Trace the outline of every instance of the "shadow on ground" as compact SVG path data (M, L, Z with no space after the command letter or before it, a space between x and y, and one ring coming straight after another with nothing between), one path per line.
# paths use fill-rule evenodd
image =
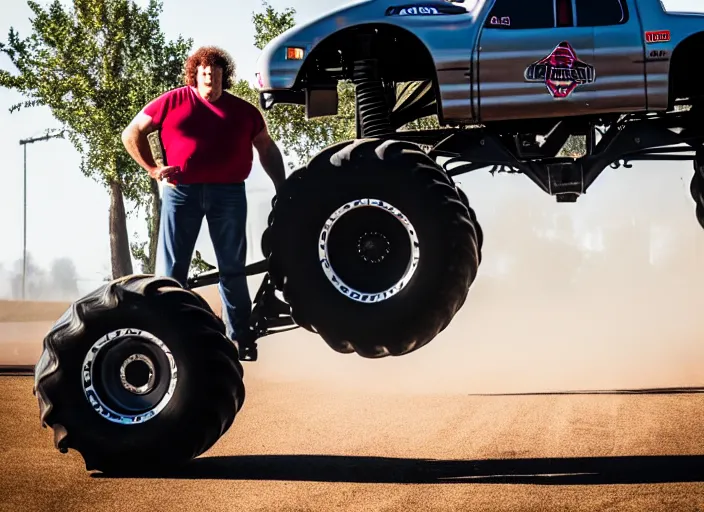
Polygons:
M566 485L641 484L647 483L704 482L704 455L680 456L639 456L617 457L510 459L502 460L445 460L316 455L253 455L246 456L204 457L193 461L180 470L142 476L146 478L248 480L276 480L330 482L431 484L474 483ZM112 475L96 473L94 478L112 478Z

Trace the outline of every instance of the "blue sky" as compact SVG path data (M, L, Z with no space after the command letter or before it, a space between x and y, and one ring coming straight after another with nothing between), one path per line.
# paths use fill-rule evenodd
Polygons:
M107 229L109 198L103 187L80 174L78 154L67 140L58 139L30 145L27 149L28 195L28 249L39 264L47 267L55 257L69 257L77 263L83 290L93 288L109 271L109 247ZM162 27L169 39L181 34L194 39L194 48L207 44L219 45L230 51L237 63L239 76L252 81L258 51L253 45L252 12L262 9L260 0L200 0L196 3L185 0L166 0L162 17ZM22 256L23 154L19 139L40 135L45 129L59 127L47 109L33 109L11 114L8 107L22 99L17 93L0 88L0 153L4 157L0 195L0 268L8 269ZM461 179L468 194L488 223L517 193L553 213L560 212L579 225L577 230L585 247L598 248L594 230L606 207L629 187L628 178L607 177L601 180L577 206L554 205L554 201L525 179L502 178L501 182L485 174ZM642 189L656 191L668 186L673 202L678 208L690 209L683 182L675 176L686 177L691 176L691 164L672 164L676 171L667 176L657 172L648 173ZM29 34L31 12L24 0L3 0L0 9L0 36L5 41L11 25L24 37ZM270 4L279 10L290 5L297 10L297 21L302 22L345 3L345 0L270 0ZM273 188L256 162L249 188L265 190L250 196L252 226L261 225L262 204L268 204ZM699 9L697 0L669 0L668 7L675 9ZM205 227L197 247L208 257L212 257L212 251ZM138 232L145 236L142 219L130 219L129 233ZM255 230L255 239L249 242L257 249L250 258L258 259L259 232ZM0 55L0 68L14 71L8 59ZM8 294L7 283L0 282L0 298ZM56 192L59 188L69 191L61 200ZM498 256L484 265L500 265ZM688 227L696 234L694 223L690 218ZM637 206L635 198L627 206Z

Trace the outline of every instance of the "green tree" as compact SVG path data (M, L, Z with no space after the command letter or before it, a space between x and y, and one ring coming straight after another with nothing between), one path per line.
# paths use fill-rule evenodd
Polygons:
M126 201L132 201L135 210L144 209L149 228L149 246L145 251L145 243L132 249L142 249L143 270L153 270L159 221L160 200L158 186L127 154L121 143L121 132L135 114L154 97L179 84L183 63L193 42L180 38L167 42L158 21L163 6L156 0L151 0L144 10L131 0L73 0L72 8L64 7L60 0L55 0L45 8L33 1L27 2L35 17L31 18L32 34L22 39L14 28L10 29L7 43L0 43L0 51L6 54L20 73L14 74L0 69L0 86L16 90L26 97L26 101L12 106L11 113L25 107L46 106L60 123L71 141L81 155L81 172L107 187L110 195L109 235L110 239L112 278L133 273L126 222Z

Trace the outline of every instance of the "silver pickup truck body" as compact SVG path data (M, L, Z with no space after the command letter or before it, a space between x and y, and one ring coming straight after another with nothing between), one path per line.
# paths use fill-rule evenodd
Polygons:
M690 68L704 47L704 15L667 12L659 0L468 0L465 4L445 1L361 0L295 27L270 42L258 60L257 78L264 108L270 108L275 102L308 104L312 116L331 112L330 106L310 103L330 101L330 85L311 82L307 71L316 57L346 38L370 30L378 32L388 31L403 41L387 58L399 58L411 64L433 63L412 79L432 83L438 118L443 125L462 125L506 120L537 119L617 113L664 111L672 108L675 98L675 62ZM690 87L692 69L683 69L681 88ZM583 5L592 5L587 13Z

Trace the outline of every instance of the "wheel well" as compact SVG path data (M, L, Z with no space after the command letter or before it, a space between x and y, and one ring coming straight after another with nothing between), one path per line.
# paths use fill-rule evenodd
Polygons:
M696 79L700 72L698 66L692 64L699 61L704 50L704 31L690 36L678 44L673 52L670 63L670 76L669 81L670 85L669 104L670 109L674 107L676 101L680 99L685 99L694 100L701 97L703 92L701 87Z
M432 98L435 102L435 113L440 117L441 113L436 101L439 96L437 74L434 61L427 47L417 36L405 29L394 25L383 24L367 24L346 28L329 36L317 45L307 58L298 76L296 88L328 88L343 80L351 80L355 61L362 59L377 59L379 76L388 85L405 82L430 82L432 86Z

